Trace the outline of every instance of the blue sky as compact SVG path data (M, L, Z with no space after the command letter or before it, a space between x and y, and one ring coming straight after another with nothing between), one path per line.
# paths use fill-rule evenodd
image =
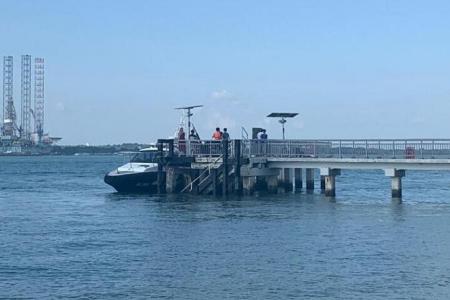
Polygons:
M158 1L2 1L0 13L0 56L13 55L15 59L16 110L20 103L20 54L27 54L46 58L46 131L63 138L63 144L98 144L128 142L147 142L173 134L180 117L173 107L188 104L205 104L204 108L196 112L194 122L203 138L209 138L215 126L228 127L233 137L240 137L240 127L266 127L271 138L280 138L281 132L279 124L264 117L272 111L296 111L301 115L288 123L287 134L288 138L363 138L450 137L450 3L446 1Z

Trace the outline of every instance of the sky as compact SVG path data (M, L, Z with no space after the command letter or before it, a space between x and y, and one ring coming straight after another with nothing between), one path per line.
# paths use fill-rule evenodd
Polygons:
M44 1L0 1L0 56L13 55L15 60L15 107L20 111L20 55L25 54L45 58L46 78L45 131L62 138L61 144L89 144L94 145L133 142L147 143L173 135L182 117L173 107L203 103L203 108L195 111L193 121L202 139L210 138L216 126L228 128L232 138L241 138L241 128L263 127L267 129L269 138L281 138L281 127L277 121L265 117L272 112L298 112L299 116L287 122L286 138L450 138L450 1L382 1L315 0L277 1L212 1L140 1L136 0L120 1Z

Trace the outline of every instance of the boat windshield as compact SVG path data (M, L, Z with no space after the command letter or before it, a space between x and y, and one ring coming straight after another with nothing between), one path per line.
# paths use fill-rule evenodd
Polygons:
M155 159L157 155L157 151L146 151L144 152L140 152L136 154L132 157L131 162L143 162L150 163L155 162Z

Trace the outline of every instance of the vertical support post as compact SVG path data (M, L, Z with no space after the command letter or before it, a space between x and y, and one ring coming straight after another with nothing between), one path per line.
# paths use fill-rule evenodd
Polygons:
M336 176L339 176L341 173L340 169L320 168L321 179L323 176L324 180L324 184L325 196L328 197L335 197L336 195L336 190L335 192L336 184Z
M378 144L378 152L377 157L382 157L381 152L382 154L381 149L381 142L379 139Z
M283 171L282 177L283 187L285 191L286 192L287 192L291 191L292 185L291 169L289 168L284 168Z
M335 176L324 176L325 178L325 196L328 197L334 197L336 196L335 189Z
M435 143L433 139L432 144L432 151L431 158L434 158L435 147Z
M295 175L294 179L295 185L296 190L298 191L302 189L303 187L302 173L303 173L301 168L295 168L294 171Z
M217 196L218 186L217 170L218 169L214 168L212 169L211 169L213 189L213 196L215 197Z
M158 142L157 146L158 156L158 164L157 183L157 190L158 194L161 194L165 192L164 187L164 180L163 175L164 177L163 168L163 144Z
M366 139L365 144L365 148L366 160L368 157L368 142Z
M295 194L296 192L296 176L295 169L293 168L291 169L291 173L292 189L292 193Z
M313 191L314 189L314 169L310 168L307 168L306 171L306 190L309 191Z
M256 178L255 176L246 177L248 176L244 177L243 178L243 188L244 194L249 195L253 194L254 190L255 190Z
M228 155L228 143L229 143L228 139L225 139L222 141L223 145L223 185L222 194L223 196L227 196L228 194L228 190L229 174Z
M325 176L321 175L320 178L320 185L321 193L325 193Z
M394 159L396 155L395 150L395 141L392 141L393 153L393 157Z
M424 158L423 151L423 140L421 140L420 143L420 148L421 158L423 159Z
M352 144L352 157L356 156L355 155L354 152L355 154L355 142L353 139Z
M168 155L171 159L174 155L174 140L172 139L168 141L168 147L169 147Z
M391 194L392 198L402 198L402 179L405 175L405 170L390 169L386 169L385 171L385 175L389 177L391 177Z
M235 140L234 143L235 163L235 179L234 188L238 195L242 195L242 189L241 170L241 140Z
M288 140L288 156L290 159L291 155L291 140Z
M199 184L198 186L199 181L192 182L200 175L200 171L195 169L192 169L191 171L190 180L192 185L192 189L191 193L195 195L198 195L199 193Z
M266 176L266 180L267 188L268 193L272 194L276 194L278 191L278 180L277 176Z
M176 192L176 183L177 175L174 167L167 167L166 170L166 193L172 194Z

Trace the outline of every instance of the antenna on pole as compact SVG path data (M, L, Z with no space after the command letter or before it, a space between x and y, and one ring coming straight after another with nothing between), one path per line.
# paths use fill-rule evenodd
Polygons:
M187 137L188 135L187 142L187 146L186 153L190 155L190 141L189 137L191 130L191 118L193 115L192 111L193 109L203 107L203 105L192 105L194 106L177 107L176 110L181 110L185 111L188 121L188 126Z
M274 118L281 118L278 120L281 125L282 125L282 135L284 141L285 139L285 125L287 121L286 118L293 118L297 116L299 114L297 113L272 113L267 116L267 117Z

